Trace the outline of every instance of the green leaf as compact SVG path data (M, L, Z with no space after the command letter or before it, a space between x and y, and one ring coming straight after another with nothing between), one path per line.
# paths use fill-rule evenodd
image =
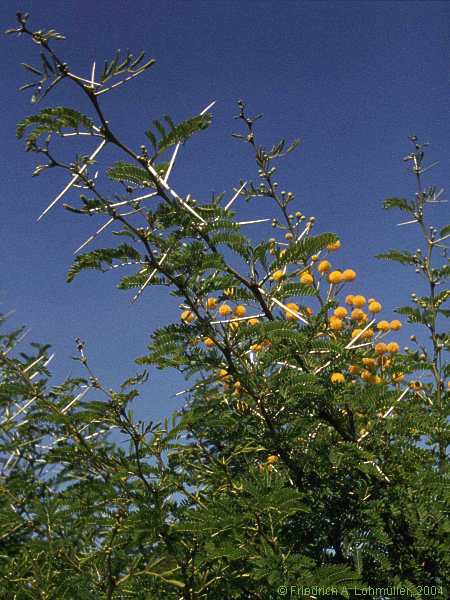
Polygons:
M21 139L29 126L34 129L27 135L27 146L29 150L41 135L47 133L62 133L63 129L68 129L78 131L83 127L92 132L94 131L94 124L92 120L83 114L73 109L66 107L57 107L53 108L48 108L44 109L37 114L24 118L17 124L16 133L17 138Z
M384 209L390 209L397 208L404 212L414 213L415 209L414 205L407 200L408 199L394 197L384 200L383 205Z
M376 258L385 260L389 260L399 262L403 264L416 265L416 260L411 252L403 251L403 252L396 250L392 249L385 253L380 254L376 255Z
M67 275L67 282L72 282L76 276L83 270L88 269L94 269L104 271L103 264L104 263L111 266L116 258L122 261L133 260L141 260L141 255L132 247L126 244L120 244L117 248L111 249L100 249L78 256L75 260Z
M172 146L178 143L183 143L195 133L204 130L211 124L212 118L210 112L203 115L199 115L187 120L181 122L176 126L170 117L166 116L165 119L169 126L169 131L167 131L160 121L155 120L153 123L161 139L158 142L156 134L149 130L144 133L152 143L155 152L155 156L159 155Z

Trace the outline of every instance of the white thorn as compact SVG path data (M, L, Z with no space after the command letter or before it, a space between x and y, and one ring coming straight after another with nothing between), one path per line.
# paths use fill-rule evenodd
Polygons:
M71 180L66 186L47 207L41 214L38 218L38 221L59 201L68 191L74 184L82 173L85 171L88 165L87 161L80 169L78 173L74 174ZM89 161L93 160L107 143L106 139L103 139L99 146L96 149L89 157L88 160Z

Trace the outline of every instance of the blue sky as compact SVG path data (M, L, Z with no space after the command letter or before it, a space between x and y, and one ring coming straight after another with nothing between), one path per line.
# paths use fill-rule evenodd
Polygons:
M279 175L280 188L295 192L300 210L317 218L317 231L335 231L342 239L341 264L355 268L359 277L355 290L381 299L388 318L394 318L393 308L407 302L410 292L418 289L413 273L374 259L375 254L390 247L417 248L416 230L396 227L397 215L383 212L381 202L385 197L413 195L415 183L402 159L411 150L407 138L412 132L431 144L428 160L441 160L425 183L447 188L449 155L449 2L388 2L146 1L75 0L3 2L0 13L3 30L14 24L16 10L30 11L35 28L55 28L69 38L57 47L74 72L88 76L94 57L100 64L118 48L148 52L158 63L147 75L104 97L103 106L114 129L135 149L144 141L143 132L153 120L169 113L176 121L191 116L215 99L213 127L189 142L183 149L172 180L175 189L201 199L224 190L229 195L240 179L256 179L256 171L247 148L233 139L237 99L245 99L251 112L265 114L257 129L261 141L268 144L281 138L302 137L302 147L282 164ZM15 122L34 111L27 92L17 93L17 88L28 81L19 62L33 62L37 51L30 41L2 36L2 82L0 104L3 128L0 140L3 176L0 183L2 209L0 311L16 310L11 324L26 324L33 329L28 338L52 343L57 354L53 366L58 379L78 370L69 357L74 354L74 337L85 339L94 369L111 388L136 370L132 358L143 354L151 330L179 316L175 301L167 301L165 290L151 290L136 304L130 305L130 294L115 290L116 274L85 274L70 285L64 282L75 248L104 221L77 217L57 207L38 223L35 219L66 182L64 174L52 173L30 178L37 156L24 153L23 144L15 140ZM173 394L184 385L174 373L155 372L137 407L139 415L157 419L181 404ZM86 102L68 85L49 97L51 103L87 109ZM241 208L245 216L267 215L266 207L255 204ZM447 205L440 205L440 222L444 221ZM271 228L258 230L257 234L271 236ZM106 246L111 239L107 234L98 244Z

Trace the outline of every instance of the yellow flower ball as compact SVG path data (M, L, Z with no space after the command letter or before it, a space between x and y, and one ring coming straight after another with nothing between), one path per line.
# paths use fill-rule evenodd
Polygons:
M259 321L258 318L252 317L254 318L249 319L248 322L249 324L253 326L258 324Z
M230 376L227 370L223 369L219 369L218 374L218 379L222 381L225 381L229 379L230 377Z
M318 264L317 269L320 273L324 273L330 270L331 266L331 264L330 262L326 260L323 260Z
M350 365L349 370L350 374L354 375L358 375L360 373L360 369L359 366L355 365Z
M361 338L362 339L370 339L374 336L374 332L373 329L369 328L362 333Z
M409 387L414 390L419 390L423 387L421 382L416 380L414 380L409 383Z
M331 375L330 379L333 384L337 384L344 383L345 379L344 375L342 373L336 372Z
M360 309L358 308L356 308L352 310L351 315L352 320L359 321L363 321L365 317L365 313Z
M332 284L337 284L341 282L342 282L342 273L339 271L333 271L329 273L328 277L328 281Z
M225 316L229 315L232 311L231 307L227 304L225 304L227 303L223 304L219 307L219 311L218 311L220 315Z
M382 383L382 378L377 375L371 374L370 379L369 377L369 382L373 384L378 385Z
M313 309L310 307L306 307L305 310L306 315L308 316L312 316L314 313Z
M245 316L247 311L245 306L243 305L237 305L234 310L234 314L238 317L243 317Z
M366 381L369 381L372 375L372 373L368 370L363 370L361 373L361 378Z
M327 250L331 251L335 251L339 249L341 247L341 243L338 239L336 242L331 243L326 246Z
M208 309L213 309L217 306L218 302L217 298L213 297L211 297L207 299L207 304L206 302L207 308Z
M236 381L234 384L234 389L235 393L240 394L242 391L242 385L240 381Z
M318 255L312 255L311 257L311 261L313 262L317 262L318 258L319 258Z
M377 363L375 359L373 358L367 358L367 357L362 359L362 363L368 368L370 369L372 368L376 368Z
M330 329L335 330L337 331L342 329L343 327L343 322L341 319L332 316L329 320L329 325Z
M398 372L396 373L394 373L392 378L395 383L399 383L404 380L405 375L403 374L405 373Z
M389 368L392 362L391 359L385 356L380 356L378 359L378 361L382 368Z
M353 305L354 297L354 295L350 295L352 294L346 296L345 301L346 304Z
M192 311L188 310L185 310L181 313L180 320L187 324L190 323L196 319L195 315Z
M347 269L342 272L342 280L348 282L352 281L356 279L356 274L354 270L350 269Z
M304 285L312 285L314 282L313 276L309 273L307 272L305 272L300 275L300 283Z
M292 311L297 312L299 311L299 307L297 304L293 303L288 303L287 302L286 307ZM285 311L285 318L288 320L295 320L296 318L294 315L287 311Z
M215 344L214 340L208 337L206 337L203 341L205 345L205 346L210 347L214 346Z
M358 328L357 328L352 331L351 336L353 338L355 338L361 333L362 329Z
M370 301L368 307L369 311L373 313L377 313L381 312L382 308L382 306L379 302L375 301Z
M366 298L362 295L356 295L353 297L353 301L352 303L354 307L360 308L365 305L366 301Z
M344 318L346 315L347 317L348 312L346 308L342 306L338 306L333 312L334 316L335 316L339 318Z
M387 351L390 353L396 353L398 352L400 348L398 343L396 342L391 342L387 344Z
M399 330L402 326L401 322L398 320L392 320L389 325L391 330L395 331Z
M279 459L280 458L276 455L269 455L266 459L266 463L271 465L277 463Z
M388 331L390 330L390 326L389 322L385 320L380 320L377 325L377 329L381 331Z
M276 270L270 277L270 279L276 282L280 281L284 276L284 274L282 270Z
M257 343L250 346L250 350L254 352L258 352L262 350L264 345Z
M388 351L387 346L387 344L382 342L380 342L376 344L374 348L375 353L380 354L380 355L385 353Z

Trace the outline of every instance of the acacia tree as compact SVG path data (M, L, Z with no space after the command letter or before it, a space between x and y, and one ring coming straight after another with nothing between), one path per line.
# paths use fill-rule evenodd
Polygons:
M84 269L130 268L118 286L144 302L153 285L163 286L181 301L178 321L155 331L140 364L180 370L191 382L183 408L163 424L137 422L128 404L137 397L136 385L146 380L146 371L125 382L119 391L112 391L92 373L83 342L78 341L78 356L87 376L48 390L46 376L39 385L24 379L35 356L3 360L2 406L7 424L1 450L4 460L1 513L3 527L1 575L7 598L184 598L271 598L298 593L289 586L335 588L337 597L353 597L361 586L402 586L412 595L445 598L449 558L445 540L448 533L448 368L443 357L449 345L443 324L449 292L441 289L449 273L446 243L450 229L427 229L426 208L440 199L435 188L422 188L423 146L413 137L412 166L420 187L413 200L390 198L384 206L406 211L424 234L425 247L415 254L394 250L380 256L414 266L430 287L426 296L413 296L413 305L397 309L409 322L424 324L430 335L403 353L394 338L402 321L380 319L381 303L357 293L354 270L338 262L340 242L334 233L313 234L316 222L297 209L294 192L280 192L276 178L278 163L299 145L282 141L267 149L258 143L255 121L241 101L237 117L243 128L236 136L255 155L258 183L240 181L229 200L220 195L203 202L173 189L169 180L182 143L211 124L210 107L177 125L167 116L144 133L146 144L135 150L119 137L102 107L101 97L146 72L155 62L128 54L106 63L102 75L86 79L74 73L53 47L63 36L55 31L35 31L28 26L28 15L18 14L18 26L8 32L30 38L39 46L39 66L23 65L36 79L22 87L33 89L32 103L38 103L59 85L72 85L91 102L91 116L69 107L47 107L19 122L16 135L26 139L26 149L44 158L33 175L54 168L66 170L70 181L43 212L42 216L69 194L80 197L77 205L62 205L77 215L107 218L83 248L110 226L128 242L78 255L67 276L70 282ZM238 216L239 199L272 203L274 238L259 239ZM59 145L69 136L96 143L95 150L78 154L70 164L59 159ZM123 155L102 174L117 185L120 192L110 195L102 177L95 177L97 156L114 149ZM113 443L109 431L118 428L130 448ZM24 431L31 450L21 451ZM318 592L310 589L300 595L317 598ZM36 356L45 365L47 347ZM384 597L399 595L385 590Z

